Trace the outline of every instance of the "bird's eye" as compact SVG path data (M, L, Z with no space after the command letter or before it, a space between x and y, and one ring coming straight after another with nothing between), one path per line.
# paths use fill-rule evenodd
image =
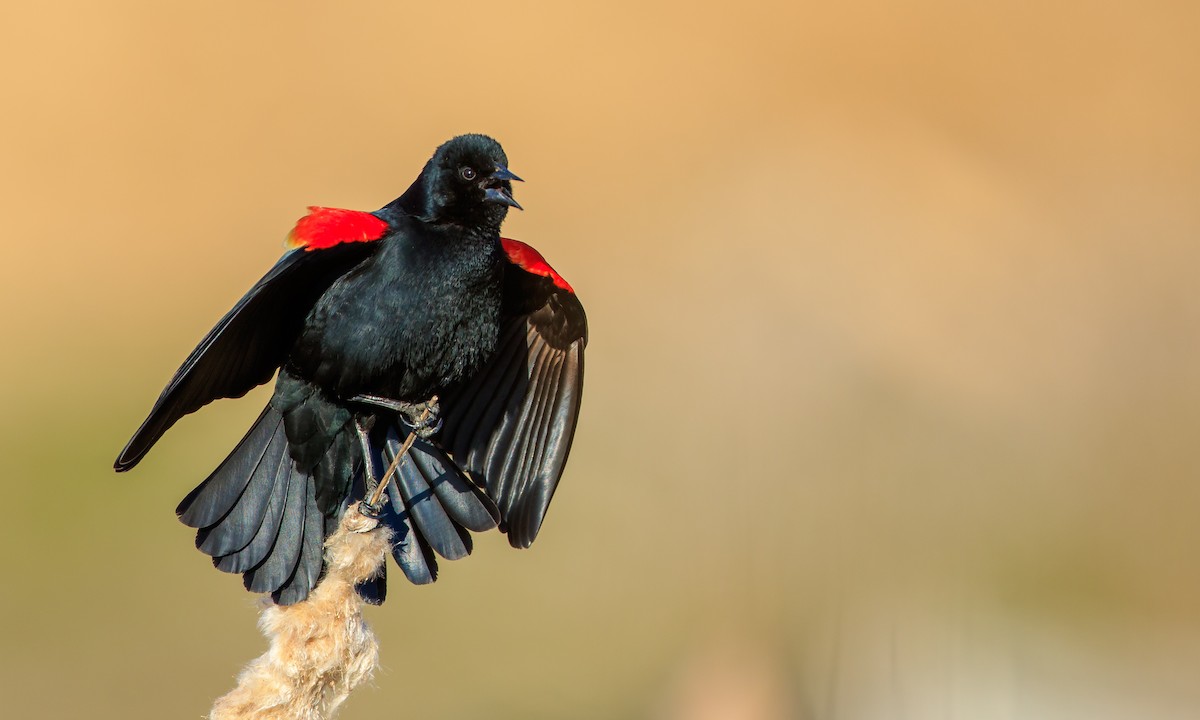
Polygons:
M460 169L460 174L463 179L469 181L476 179L476 171L470 167L464 167Z

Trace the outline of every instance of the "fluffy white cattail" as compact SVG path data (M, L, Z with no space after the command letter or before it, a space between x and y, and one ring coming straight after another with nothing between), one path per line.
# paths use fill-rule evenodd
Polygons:
M250 663L239 676L237 688L216 701L210 715L211 720L323 720L332 716L354 688L371 677L378 660L378 642L362 617L362 602L355 590L355 584L377 576L390 549L391 531L359 512L356 504L347 509L336 531L325 541L326 574L305 601L289 606L266 605L258 624L271 645L267 652Z

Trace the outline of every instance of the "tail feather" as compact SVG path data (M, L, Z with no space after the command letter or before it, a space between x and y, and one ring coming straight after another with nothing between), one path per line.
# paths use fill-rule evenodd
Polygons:
M390 503L390 511L382 514L381 521L393 531L393 558L407 579L418 586L436 581L438 574L437 560L432 551L413 528L411 516L403 507L403 503L398 490L390 486L387 492Z
M363 601L372 605L382 605L387 595L387 563L381 564L378 575L357 585L356 590ZM367 496L364 483L367 473L374 477L376 471L369 463L378 460L378 456L369 454L369 459L363 470L356 473L348 496L339 511L339 519L354 499L362 499ZM332 533L327 526L327 535Z
M323 547L325 536L325 526L323 514L318 510L315 490L313 486L313 480L310 476L307 480L307 496L303 530L304 534L297 563L289 579L272 594L273 602L282 605L291 605L307 598L309 593L316 585L323 569Z
M498 527L500 514L495 504L481 488L468 478L435 442L417 438L395 470L387 490L387 500L381 520L394 530L393 556L407 578L415 584L425 584L437 580L437 556L453 561L469 555L473 548L473 539L469 531L483 532ZM388 426L373 444L374 465L380 470L389 466L411 429L402 423ZM363 596L374 601L377 588L362 588Z
M246 546L231 554L214 558L215 567L223 571L233 573L244 573L254 568L264 561L272 549L279 532L283 518L285 502L288 495L288 488L292 475L290 468L290 459L285 452L275 464L274 478L271 497L258 531Z
M408 580L417 585L432 583L437 579L438 569L436 559L432 551L416 530L412 515L407 509L397 483L393 482L386 489L387 501L384 505L380 520L393 531L393 543L392 556ZM382 453L379 448L374 448L377 466L386 468L394 457L385 444Z
M469 530L476 532L483 532L496 528L501 518L494 502L477 486L466 477L441 449L425 440L416 440L410 450L410 459L433 490L442 507L451 520Z
M321 389L305 380L293 375L285 369L280 372L271 405L282 413L291 456L297 467L314 478L314 498L317 508L330 517L336 516L346 497L356 469L361 463L361 451L351 412L347 408L330 398Z
M213 525L226 515L239 501L258 468L271 438L278 432L282 418L268 406L236 447L209 477L182 500L175 510L184 524L194 528L203 528Z
M323 574L323 544L350 502L363 498L365 477L377 477L392 461L411 428L393 417L385 425L364 416L356 420L349 410L284 371L271 402L231 454L177 508L182 521L197 529L197 547L212 557L215 567L226 572L242 573L245 587L252 592L270 593L277 604L289 605L305 599ZM451 560L468 556L474 547L471 533L497 528L502 514L487 493L460 469L436 441L417 438L393 473L380 520L393 529L393 556L406 578L415 584L432 583L438 576L438 557ZM386 580L382 575L358 589L368 602L381 603L386 595ZM375 425L368 440L359 437L359 424ZM298 447L292 434L302 437Z
M304 475L296 471L292 463L288 462L289 482L280 529L272 548L264 561L244 575L244 586L252 592L273 592L278 589L291 577L299 558L304 533L305 517L309 483Z
M274 498L276 485L279 479L278 467L280 460L287 457L287 444L283 434L277 432L269 441L241 496L225 516L212 525L200 529L197 535L197 547L210 556L219 557L238 552L247 546L259 532L266 518L267 510Z
M449 560L461 559L470 553L470 536L449 518L424 475L410 456L403 459L398 465L393 477L404 503L421 535L437 554ZM402 443L394 429L389 429L386 443L389 456L394 458Z

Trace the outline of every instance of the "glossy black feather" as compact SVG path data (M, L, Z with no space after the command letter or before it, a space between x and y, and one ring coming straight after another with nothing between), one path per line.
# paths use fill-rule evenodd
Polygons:
M248 571L263 562L274 545L282 522L284 508L292 475L290 468L290 461L285 453L281 453L275 461L270 501L265 511L256 533L246 545L234 553L214 558L214 565L223 572L240 573Z
M290 605L304 600L316 585L322 571L323 563L323 548L325 536L324 515L318 510L312 476L307 479L307 488L303 528L303 538L295 568L288 580L272 594L273 601L281 605Z
M259 461L251 471L250 481L234 506L216 523L202 527L197 535L197 548L208 555L216 557L227 555L245 548L259 531L274 494L278 475L276 471L280 458L286 456L287 442L283 433L276 433L266 445Z
M209 477L182 500L175 510L183 523L193 528L204 528L216 524L234 508L253 479L271 445L271 441L282 434L282 417L268 406L260 415L251 428L235 448ZM280 452L285 445L279 447Z
M352 243L313 253L298 248L285 254L217 324L194 349L160 395L149 415L117 458L113 468L121 472L135 466L152 446L178 419L216 399L240 397L253 388L268 381L286 358L312 306L331 284L374 251L374 243Z
M298 377L286 368L279 373L271 404L282 414L290 455L298 470L314 478L315 503L326 516L337 516L346 497L356 470L362 463L362 450L355 428L353 414L345 405L330 397L319 387Z
M484 481L490 497L497 503L511 545L526 548L536 539L569 454L580 407L584 369L583 352L587 342L587 325L583 309L574 294L555 286L550 279L533 275L513 266L505 279L505 314L509 317L495 358L451 397L441 439L461 467Z
M436 580L438 571L437 563L432 551L415 530L412 516L405 506L400 490L396 484L390 484L386 491L387 501L380 519L382 523L389 527L393 534L392 556L409 581L418 585L430 583Z
M421 469L420 465L414 460L414 452L421 455L424 449L417 449L415 443L393 472L393 481L398 489L405 509L414 522L415 528L428 545L440 556L449 560L459 559L468 555L471 549L469 535L450 518L430 484L430 480ZM396 455L403 442L393 427L388 433L385 456L391 461Z
M285 460L283 464L289 478L281 523L274 542L266 558L258 565L243 575L244 587L253 592L273 592L283 585L291 576L295 569L299 556L304 533L308 490L307 478L297 472L291 464Z
M499 511L492 500L462 473L460 469L433 443L417 440L410 450L409 456L414 465L419 469L434 492L439 502L449 518L465 529L476 532L483 532L496 528L500 519Z

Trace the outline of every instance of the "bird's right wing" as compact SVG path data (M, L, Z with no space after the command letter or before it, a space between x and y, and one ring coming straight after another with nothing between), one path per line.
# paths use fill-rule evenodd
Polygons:
M114 467L119 472L134 467L157 441L177 420L218 398L240 397L255 387L269 381L281 364L301 331L308 312L332 283L372 254L379 244L365 241L378 239L386 232L387 224L372 214L312 207L312 212L300 221L289 239L295 248L286 253L206 335L170 380L147 417L116 460Z
M502 329L494 359L448 398L441 439L458 464L482 482L500 510L502 527L514 547L529 547L538 533L565 466L579 414L582 392L587 325L584 309L571 287L529 246L505 238L504 247L512 263L506 274Z

